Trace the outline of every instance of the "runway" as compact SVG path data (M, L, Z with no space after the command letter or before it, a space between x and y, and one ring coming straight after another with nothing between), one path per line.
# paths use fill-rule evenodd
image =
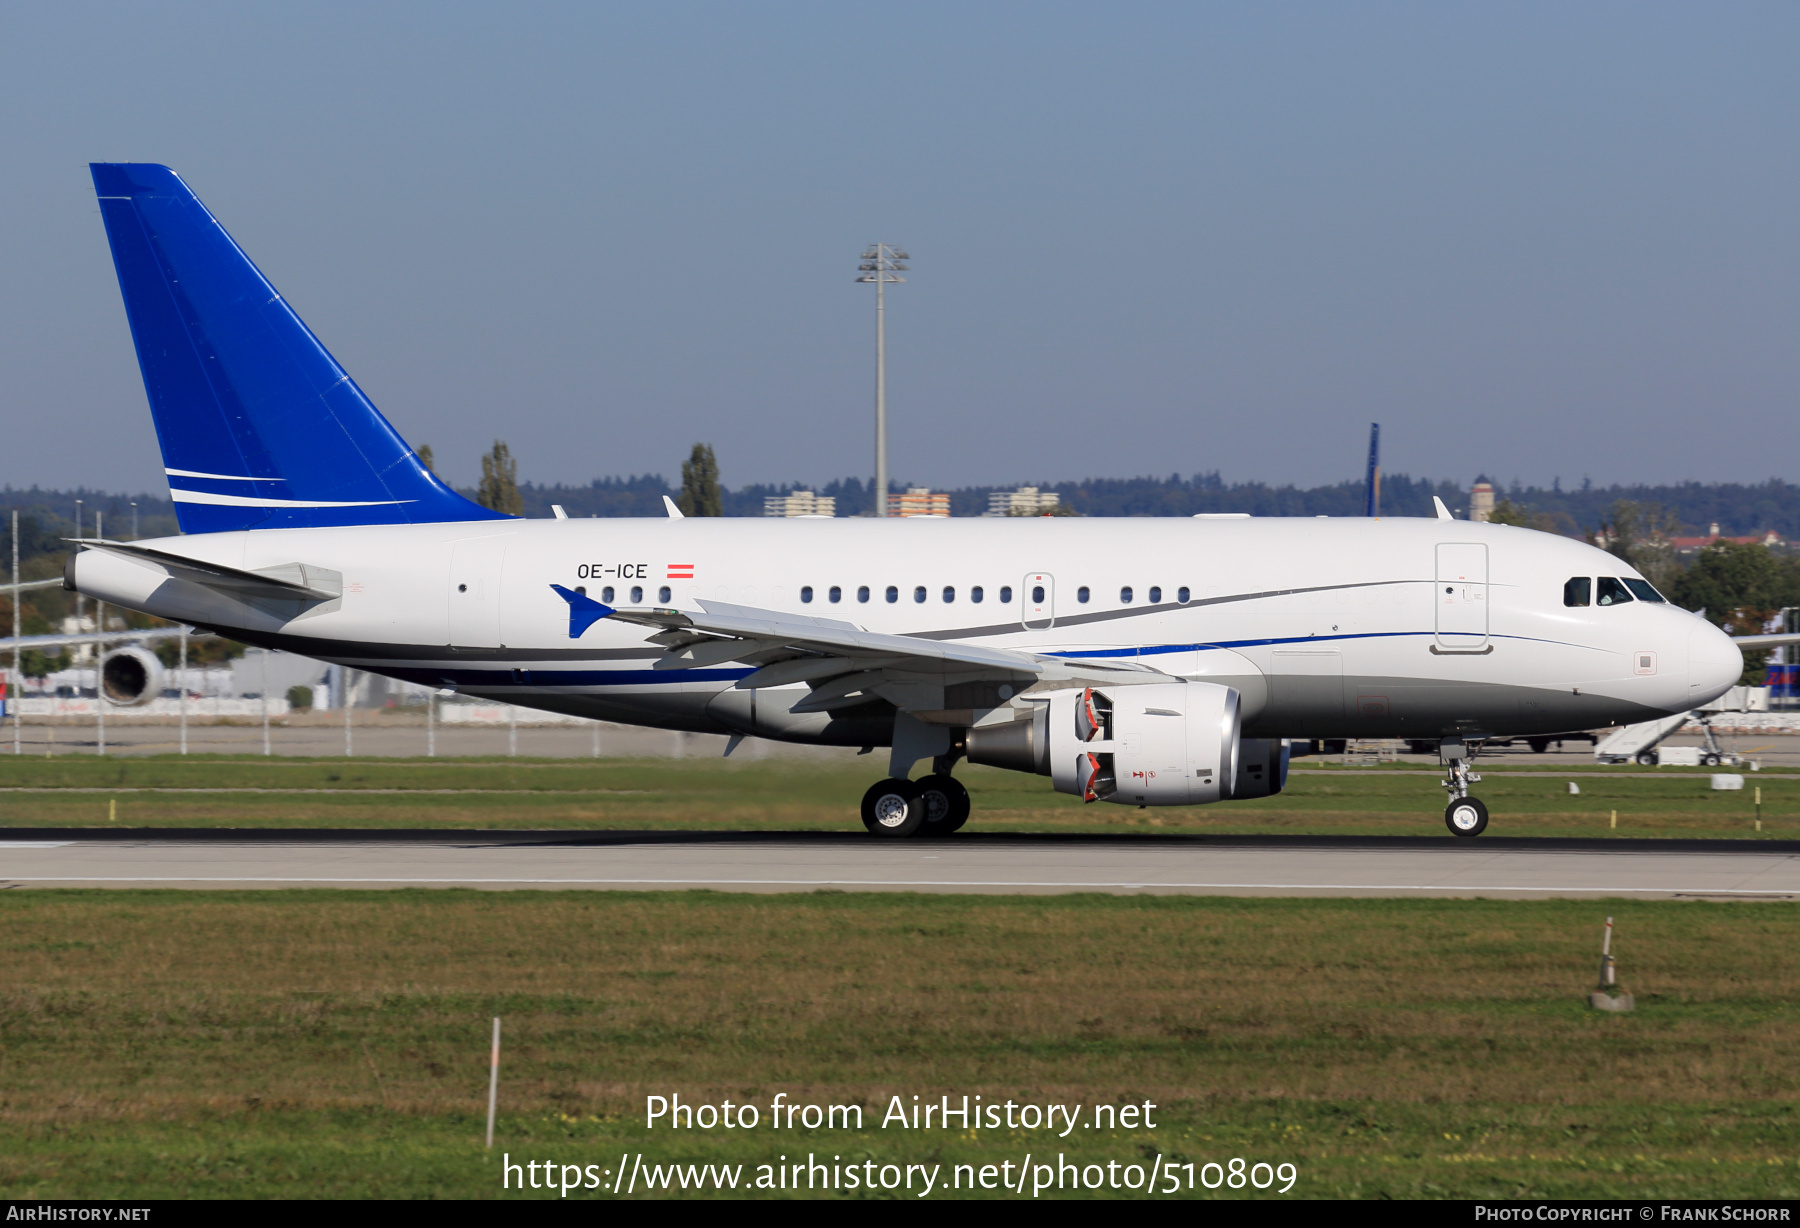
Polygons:
M586 833L87 831L13 829L0 842L0 888L434 888L606 890L706 889L754 892L831 890L1049 894L1081 892L1278 896L1800 899L1800 842L1659 841L1408 838L1057 836L961 835L942 842L879 842L866 836L825 834L628 832Z

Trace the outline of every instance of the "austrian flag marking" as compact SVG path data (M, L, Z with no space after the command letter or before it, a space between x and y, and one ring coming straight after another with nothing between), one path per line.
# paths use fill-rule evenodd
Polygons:
M672 580L692 580L694 576L694 564L666 564L666 578Z

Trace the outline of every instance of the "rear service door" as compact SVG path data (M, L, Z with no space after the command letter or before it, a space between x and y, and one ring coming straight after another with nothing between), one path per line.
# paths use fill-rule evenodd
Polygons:
M504 556L510 534L454 542L448 586L450 644L459 648L493 648L499 645L501 581Z
M1484 543L1441 543L1436 546L1436 586L1434 591L1436 644L1441 651L1479 652L1487 649L1489 636L1488 550Z
M1046 629L1053 625L1054 595L1054 577L1044 573L1032 573L1025 576L1021 588L1021 620L1024 627L1031 630Z

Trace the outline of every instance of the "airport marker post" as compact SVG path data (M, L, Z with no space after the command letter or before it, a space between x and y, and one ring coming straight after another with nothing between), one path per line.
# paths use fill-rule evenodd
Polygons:
M103 673L105 620L105 603L96 600L95 609L95 622L96 630L102 638L96 640L94 647L96 675L96 697L97 753L103 757L106 753L105 704ZM103 537L103 513L96 511L94 532L97 539Z
M490 1150L493 1144L497 1103L497 1090L500 1053L501 1025L500 1017L494 1017L490 1067L490 1082L486 1136L486 1148Z
M20 614L19 519L19 513L15 508L11 517L11 571L14 588L12 594L12 631L14 644L13 655L12 686L14 693L9 696L13 719L13 745L15 755L22 755L22 714L23 678L19 643L21 620Z
M179 730L180 754L185 756L188 752L188 628L184 625L179 636Z

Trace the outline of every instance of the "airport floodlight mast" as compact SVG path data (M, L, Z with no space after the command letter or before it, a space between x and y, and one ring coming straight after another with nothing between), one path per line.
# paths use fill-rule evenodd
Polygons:
M885 367L885 285L905 282L904 278L896 275L909 267L904 262L910 258L906 252L892 245L872 243L862 255L857 282L876 284L876 429L874 515L880 517L888 516L888 497Z

